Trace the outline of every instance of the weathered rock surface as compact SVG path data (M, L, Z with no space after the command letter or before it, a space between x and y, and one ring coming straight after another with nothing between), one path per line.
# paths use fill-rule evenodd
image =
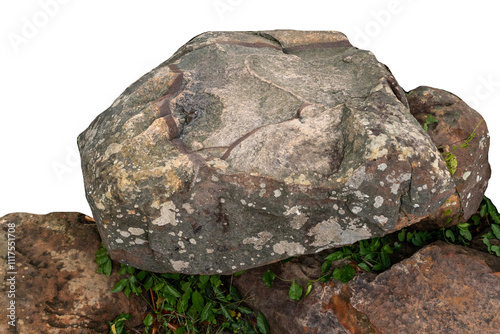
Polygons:
M440 242L436 242L424 248L409 258L393 266L388 270L378 275L370 273L361 273L352 281L345 285L335 280L322 284L316 282L312 294L298 302L290 300L287 295L290 284L276 280L272 290L266 287L262 280L262 275L268 268L256 268L246 272L234 281L241 293L247 296L252 306L262 311L269 321L272 333L286 334L291 333L434 333L497 333L500 322L500 258L483 252ZM286 279L298 279L305 287L304 279L317 277L321 264L321 260L308 256L283 265L275 264L269 267Z
M456 201L458 205L452 206L447 203L434 214L419 223L419 228L439 228L446 210L451 209L452 213L448 215L454 219L449 225L453 225L460 220L465 221L471 217L481 202L487 187L491 172L488 160L489 142L489 135L486 123L480 114L471 108L457 96L443 90L423 86L410 91L407 96L411 114L423 125L428 115L432 115L438 122L428 125L428 134L443 154L450 152L456 157L456 170L452 177L459 195ZM473 140L468 141L470 136L474 136Z
M436 242L415 254L413 257L393 266L390 270L380 274L372 281L356 280L349 285L352 295L350 302L355 308L367 316L376 329L386 333L493 333L498 332L500 321L500 257L441 242Z
M140 317L145 309L144 301L134 295L128 299L122 294L111 294L111 289L118 280L115 269L110 277L97 273L97 266L94 260L94 254L100 247L100 240L95 224L90 224L84 219L84 215L76 213L54 213L47 215L36 215L15 213L0 218L1 235L0 240L0 279L2 283L0 298L0 319L0 333L42 333L60 333L77 334L109 333L108 323L123 312L128 312L135 317L130 320L130 324L143 322ZM8 325L10 312L7 308L11 301L15 301L15 327ZM15 246L15 265L8 267L7 246ZM9 233L16 244L8 243ZM15 225L15 232L8 229ZM15 296L9 297L12 292Z
M344 35L336 32L268 31L264 32L211 32L195 37L168 60L133 84L78 137L87 197L102 238L114 259L149 271L200 274L229 273L266 264L294 255L312 253L395 231L431 216L445 204L458 205L456 186L439 151L410 112L405 94L385 65L378 62L372 53L352 47Z
M298 302L289 299L289 288L293 279L306 290L308 280L317 278L321 276L321 268L324 258L317 255L311 255L297 258L283 265L279 262L270 265L252 269L233 279L233 283L238 289L250 306L264 314L270 326L272 333L281 334L302 334L306 333L317 334L329 333L334 334L348 334L352 333L343 325L341 321L348 327L349 322L342 318L342 313L352 317L353 312L346 312L341 310L342 306L348 308L348 304L341 305L340 300L342 283L334 279L324 284L318 281L313 283L313 289L309 295ZM263 275L268 269L286 281L274 279L272 290L263 283ZM369 329L371 325L362 319L351 319L356 322L359 328ZM331 301L335 299L335 304Z

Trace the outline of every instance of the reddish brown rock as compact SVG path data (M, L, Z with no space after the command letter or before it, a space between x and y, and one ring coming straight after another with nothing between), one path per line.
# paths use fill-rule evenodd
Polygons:
M436 242L418 252L413 256L395 265L389 271L379 274L374 280L361 276L348 284L351 295L350 304L358 311L366 315L375 329L382 333L499 333L500 324L500 258L486 253L440 242Z
M130 312L134 318L129 322L137 324L144 308L140 298L133 296L128 299L122 294L111 294L111 290L117 280L116 267L110 278L102 274L97 274L97 266L94 260L94 254L100 247L100 239L95 224L86 220L84 215L76 213L54 213L46 215L38 215L15 213L0 218L1 235L0 240L1 259L0 264L0 278L3 283L0 294L0 333L65 333L74 334L109 333L108 322L123 312ZM15 237L15 267L8 267L7 247L14 244L8 241L10 232L10 240ZM15 327L9 326L7 318L10 312L6 307L15 300ZM14 275L16 285L11 285L9 280ZM8 297L14 288L16 296Z
M411 113L421 124L425 124L427 115L432 115L438 122L429 124L427 133L441 153L451 152L456 158L457 165L456 170L452 177L459 195L449 199L439 210L419 223L419 228L439 228L442 221L452 216L453 220L452 224L458 223L459 219L466 221L475 212L483 198L491 173L490 166L488 162L489 136L488 129L482 116L470 107L458 97L446 91L429 87L422 86L410 91L407 97ZM445 218L445 212L450 209L454 212ZM450 205L452 201L456 201L460 206ZM472 140L467 140L474 133ZM468 142L467 147L461 147Z
M277 263L271 265L250 270L235 279L234 284L242 294L248 296L250 305L264 314L270 326L272 333L281 334L301 334L306 333L321 334L325 333L338 334L346 334L350 333L339 321L332 307L328 306L331 297L340 295L341 282L335 280L327 283L315 282L313 289L309 296L299 301L290 300L288 295L291 281L282 281L276 277L271 290L264 284L262 276L269 269L282 278L288 280L297 280L306 292L307 278L320 277L322 258L317 256L305 256L294 260L285 264Z
M265 286L261 277L268 268L285 280L297 280L305 288L307 280L319 276L322 258L318 256L308 256L294 259L284 265L277 263L270 266L253 269L236 278L234 283L243 295L247 295L252 307L261 311L266 317L273 333L285 334L292 333L357 333L361 334L388 333L496 333L500 322L500 258L475 250L439 242L435 242L379 275L363 272L347 284L334 280L325 283L315 282L313 290L309 296L298 302L288 298L289 282L276 279L272 290Z

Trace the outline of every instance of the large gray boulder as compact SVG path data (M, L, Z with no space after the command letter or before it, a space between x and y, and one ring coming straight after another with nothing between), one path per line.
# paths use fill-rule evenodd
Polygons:
M308 254L396 231L430 216L450 199L458 197L455 185L439 151L410 112L404 92L386 66L380 63L371 52L356 49L342 33L291 31L208 32L194 38L164 63L145 75L132 85L78 137L87 197L103 240L114 259L148 271L198 274L226 274L269 263L298 254ZM448 205L459 205L455 200Z

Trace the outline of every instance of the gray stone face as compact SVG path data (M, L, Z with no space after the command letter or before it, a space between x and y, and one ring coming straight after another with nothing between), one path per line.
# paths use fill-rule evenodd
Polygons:
M226 274L272 262L295 255L312 253L395 231L428 217L456 193L455 186L439 151L410 112L405 94L385 65L379 63L372 53L352 47L344 35L337 32L268 31L264 32L211 32L195 37L169 59L133 84L78 137L87 197L103 239L113 258L142 269L160 272L178 272L194 274Z

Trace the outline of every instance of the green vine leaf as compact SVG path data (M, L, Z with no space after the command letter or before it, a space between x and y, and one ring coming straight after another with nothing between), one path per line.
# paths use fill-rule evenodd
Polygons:
M295 300L298 301L301 299L303 292L303 288L294 280L291 285L291 286L289 290L289 296L291 300Z
M272 272L269 269L263 276L263 280L267 287L272 288L272 286L273 282L276 277L276 275Z

